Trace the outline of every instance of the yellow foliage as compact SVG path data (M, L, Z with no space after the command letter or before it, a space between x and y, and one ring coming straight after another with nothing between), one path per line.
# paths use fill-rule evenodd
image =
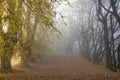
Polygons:
M17 55L27 55L28 53L28 48L32 48L31 49L33 53L38 53L47 50L49 51L48 46L53 42L54 38L59 38L59 35L61 35L61 33L55 26L55 22L54 18L56 14L55 10L54 9L54 2L57 2L61 0L50 0L52 1L46 0L0 0L0 44L2 47L0 50L0 56L2 53L2 55L6 54L3 52L6 50L8 50L8 54L6 55L11 56L9 55L13 56L12 50L14 50L14 53L17 53ZM8 22L7 26L6 26L8 30L7 33L4 33L2 29L3 26L2 25L6 22Z

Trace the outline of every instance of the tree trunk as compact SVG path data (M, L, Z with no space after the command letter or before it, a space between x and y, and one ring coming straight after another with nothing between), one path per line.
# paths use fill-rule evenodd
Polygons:
M6 70L8 70L12 69L11 62L11 57L3 57L5 56L1 57L1 67Z
M37 26L38 26L38 15L35 15L35 22L34 22L34 26L32 31L33 33L31 33L31 31L30 31L30 24L28 24L28 30L27 30L27 41L26 40L27 44L29 44L29 46L27 46L27 52L29 53L25 56L28 61L27 62L30 61L30 62L35 62L35 59L32 56L33 53L32 53L32 46L33 44L32 44L34 42L35 39L34 38L35 37L36 31L37 30ZM30 17L29 16L30 16L30 12L28 11L28 19L30 21ZM30 34L31 33L31 34ZM26 62L26 61L25 62Z
M27 48L28 54L26 55L26 59L30 62L34 62L35 64L36 60L35 62L35 58L33 58L32 47L32 45L31 45L27 47L28 49Z
M117 66L120 73L120 43L117 48L118 60L118 65Z
M72 51L74 39L73 37L70 37L69 42L68 40L67 50L65 50L69 53L72 53Z
M27 68L30 67L29 62L28 64L28 59L26 57L22 57L21 60L20 68L21 67Z
M111 51L109 45L109 38L107 37L109 37L108 33L107 24L107 19L106 21L107 18L104 19L104 25L103 23L104 27L104 43L105 47L106 61L106 67L111 70L113 70L112 60L111 55Z
M115 57L116 59L115 55L116 57L115 52L115 48L114 44L115 46L114 41L114 34L113 36L114 32L113 24L112 15L110 15L110 23L111 27L110 25L111 29L111 49L113 56L113 62L114 68L114 72L117 72L117 70L116 60Z
M3 32L2 36L3 38L5 43L4 44L3 49L4 51L1 56L1 67L6 70L8 70L12 69L11 62L11 58L13 55L13 51L14 47L17 42L17 34L14 34L15 37L14 38L10 35L14 35L9 32L5 34Z

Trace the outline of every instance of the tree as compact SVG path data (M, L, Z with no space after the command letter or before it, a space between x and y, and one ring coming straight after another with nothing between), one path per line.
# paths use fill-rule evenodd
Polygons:
M11 69L11 58L14 53L13 51L15 44L16 46L17 40L17 33L21 26L20 23L20 21L22 21L21 17L20 19L21 14L19 13L20 14L16 14L20 11L21 5L20 7L21 2L17 7L16 5L16 1L14 0L12 1L1 1L1 9L0 7L1 11L2 11L0 17L1 15L1 29L5 29L0 31L2 32L1 33L2 35L0 36L3 41L4 42L0 45L4 46L2 47L3 51L3 53L1 53L1 67L4 69L9 69L7 70ZM9 29L6 31L4 30Z
M109 0L109 5L112 9L112 12L111 9L107 9L100 1L100 4L104 9L105 10L109 13L111 13L116 19L119 25L120 25L120 19L119 10L118 12L119 8L120 4L119 6L120 1L118 0Z
M101 0L98 0L98 2L97 6L98 4L97 9L97 14L98 20L102 23L104 34L103 38L104 40L105 51L106 59L106 64L107 68L110 68L108 69L113 70L113 67L111 55L111 50L109 46L109 38L108 25L107 19L109 14L109 12L103 13L102 7L100 6L101 2ZM109 8L110 10L110 7Z
M12 69L11 64L11 59L14 54L15 46L18 45L19 47L20 54L22 57L25 56L24 58L27 59L26 56L29 57L31 56L27 56L32 54L32 50L35 42L39 43L40 42L38 33L39 34L41 33L45 35L41 35L44 36L43 39L47 37L48 41L46 44L38 44L42 47L48 45L47 43L51 43L49 42L53 39L49 37L54 34L56 35L61 32L55 27L55 23L54 19L55 15L55 11L53 7L54 2L58 2L59 1L36 0L30 1L32 0L11 0L13 1L7 0L0 0L0 20L0 31L1 35L0 36L2 49L1 47L1 65L3 69L7 70ZM46 46L45 48L47 48Z

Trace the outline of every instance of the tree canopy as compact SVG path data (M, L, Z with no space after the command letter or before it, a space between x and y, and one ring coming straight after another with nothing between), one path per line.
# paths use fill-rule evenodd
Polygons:
M59 36L60 32L55 26L55 19L56 14L54 6L55 1L56 2L60 2L57 0L0 0L0 46L1 46L0 50L1 64L2 68L8 69L11 68L11 59L14 54L19 54L20 56L24 56L26 59L29 54L29 58L32 53L38 53L47 49L48 49L48 46L51 42L53 38Z

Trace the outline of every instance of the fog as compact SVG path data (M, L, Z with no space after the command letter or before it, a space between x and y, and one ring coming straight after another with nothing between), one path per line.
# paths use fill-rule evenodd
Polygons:
M69 53L76 54L80 54L88 60L91 61L96 64L105 63L106 63L107 68L111 70L112 71L117 72L118 68L118 67L120 64L120 58L119 53L120 49L120 0L78 0L69 0L69 1L68 5L66 2L61 3L61 5L57 5L56 8L57 13L56 17L57 23L57 27L61 32L62 34L60 39L59 40L55 40L53 45L51 47L52 51L57 54L60 53L64 53L71 54ZM62 18L61 20L61 16L62 14Z
M62 35L61 34L60 39L56 39L52 45L51 47L52 51L56 53L56 52L63 53L67 52L67 49L69 45L69 43L71 40L72 45L69 46L72 46L72 50L70 51L78 53L80 52L79 43L76 35L75 28L76 30L79 25L80 12L79 14L81 6L80 4L81 4L79 0L69 0L69 3L65 2L61 3L58 7L58 4L56 8L57 14L56 18L57 22L57 28L61 31ZM63 18L60 17L63 16Z
M0 80L120 80L120 0L0 0Z

